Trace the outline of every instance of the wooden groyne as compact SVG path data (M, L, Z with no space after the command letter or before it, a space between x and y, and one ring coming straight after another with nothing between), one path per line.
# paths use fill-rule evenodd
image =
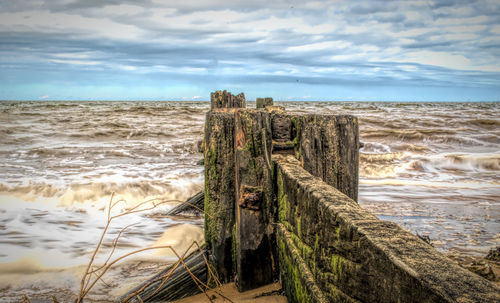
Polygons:
M295 115L273 105L272 98L258 98L256 109L247 109L244 94L234 96L225 90L211 93L212 105L206 117L204 142L205 184L204 196L205 222L205 239L221 281L235 281L240 292L258 287L280 279L289 302L500 302L500 289L484 279L467 271L440 254L430 245L393 223L382 221L359 206L356 201L358 193L359 134L357 117L349 115L323 115L319 114Z

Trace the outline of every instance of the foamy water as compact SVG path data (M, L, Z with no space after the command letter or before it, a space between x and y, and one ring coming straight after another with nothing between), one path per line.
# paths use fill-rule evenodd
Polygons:
M183 200L203 188L203 167L196 163L203 157L197 150L197 142L202 138L205 113L209 108L208 102L0 102L0 253L0 302L15 302L22 293L34 295L46 289L49 294L57 290L68 298L76 291L82 270L98 240L106 219L106 207L113 192L117 195L115 199L125 199L113 210L118 213L149 199ZM309 113L355 114L360 118L360 134L365 146L361 149L359 203L382 219L394 221L413 232L430 236L435 246L443 252L457 250L467 254L482 254L491 246L500 245L500 103L398 103L290 102L282 104L290 111ZM117 255L137 248L165 243L172 244L181 250L193 240L201 241L202 217L167 218L160 215L175 204L167 203L150 212L134 214L113 221L106 241L110 242L125 225L138 223L125 233L118 246ZM151 252L136 257L111 272L108 284L116 277L128 276L130 286L173 259L171 255ZM100 285L93 299L101 302L112 288L117 296L120 288Z

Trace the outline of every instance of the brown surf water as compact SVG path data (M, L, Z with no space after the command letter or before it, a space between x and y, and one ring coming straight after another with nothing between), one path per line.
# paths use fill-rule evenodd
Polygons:
M67 301L76 291L83 264L88 260L104 224L106 207L112 192L127 201L115 210L119 212L152 198L183 200L203 187L203 168L196 163L203 157L197 150L197 142L202 138L205 113L210 107L208 102L0 102L0 234L0 302L17 302L22 293L42 298L61 293L60 301ZM443 252L457 251L471 255L484 254L490 246L500 245L500 103L407 103L365 102L282 102L289 112L351 114L359 116L360 136L365 145L361 150L359 203L382 219L396 222L411 232L429 236L437 249ZM190 240L200 240L203 219L198 217L166 218L160 215L175 204L169 202L148 214L137 214L113 223L108 241L126 224L139 223L120 240L117 255L132 249L162 243L172 243L181 250ZM110 275L108 283L115 277L128 277L124 287L132 285L172 260L172 256L152 253L141 255L117 267ZM101 302L105 296L117 295L120 289L112 286L99 285L92 300Z

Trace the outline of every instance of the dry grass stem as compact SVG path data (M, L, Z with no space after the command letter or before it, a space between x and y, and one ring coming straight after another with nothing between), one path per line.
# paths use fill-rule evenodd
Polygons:
M212 300L206 291L210 289L208 285L213 280L216 286L215 292L227 301L232 302L231 300L223 295L221 291L221 283L212 269L204 253L199 244L194 240L181 257L172 246L168 245L154 246L135 250L120 256L112 260L114 254L119 240L127 229L136 224L131 224L121 229L118 234L113 240L111 246L111 250L105 262L101 265L94 268L94 263L97 255L103 244L103 242L111 223L114 219L131 214L151 210L163 204L173 202L180 202L190 206L202 212L204 211L191 203L174 200L163 200L153 199L142 202L133 207L113 216L112 209L125 200L120 200L113 202L114 194L113 192L108 205L106 224L96 247L93 252L80 283L80 289L76 303L82 303L84 299L99 280L106 285L111 286L101 278L115 264L128 257L135 254L146 251L160 249L169 249L174 253L178 260L167 274L163 275L156 279L145 284L139 289L121 301L126 302L135 297L141 302L144 302L139 295L150 285L161 280L162 281L156 290L144 300L146 300L155 295L173 274L178 267L182 265L188 273L201 292L205 294L211 303ZM208 270L207 284L195 276L184 261L187 255L195 244L198 250L202 255ZM29 302L27 297L23 296L24 302ZM58 301L53 298L54 302Z

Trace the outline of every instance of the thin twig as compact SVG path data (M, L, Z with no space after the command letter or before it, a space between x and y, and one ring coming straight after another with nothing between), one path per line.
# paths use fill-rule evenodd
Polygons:
M210 287L194 275L184 261L187 254L195 244L202 255L208 270L208 283L213 279L219 291L213 290L223 298L231 302L231 300L223 295L221 291L221 283L210 267L209 262L199 244L195 240L186 250L181 257L172 246L167 245L144 248L127 253L111 261L111 258L116 250L117 245L120 238L126 229L134 225L132 224L122 228L112 243L112 249L104 263L100 267L92 268L97 254L101 247L105 236L113 219L134 213L142 212L153 209L163 204L173 202L180 202L188 205L202 212L203 210L188 202L175 200L163 200L153 199L142 202L127 210L122 213L116 215L112 215L112 210L118 203L125 202L125 200L119 200L113 203L114 193L113 193L108 204L107 221L102 233L99 241L92 255L80 284L80 292L76 302L81 303L83 299L95 285L100 280L109 287L110 285L105 282L102 277L113 265L127 257L145 251L157 249L168 248L177 256L178 260L173 267L168 273L145 285L121 302L126 302L136 295L140 302L143 302L139 295L148 286L152 283L162 280L160 285L151 296L157 293L164 284L173 274L180 264L184 267L197 287L207 296L208 300L213 302L206 292ZM142 209L141 207L149 203L153 205ZM23 295L24 302L30 302L27 297ZM94 280L91 279L94 274L96 276Z
M123 298L122 302L126 302L136 295L144 291L147 287L156 282L160 280L164 279L160 285L150 296L146 297L147 301L151 296L155 295L164 284L170 277L181 263L179 259L172 267L170 271L165 275L163 275L154 280L150 281L146 283L139 289L124 299ZM191 248L194 244L193 242L186 250L182 257L184 258L187 253Z
M103 231L100 239L97 246L94 251L84 274L81 281L80 292L78 297L76 303L80 303L83 298L82 294L84 291L90 280L85 278L89 275L88 274L90 269L95 259L95 257L101 246L105 235L110 224L112 219L111 220L110 214L111 216L112 201L114 196L114 192L113 192L110 199L108 210L107 219L107 223ZM84 281L87 280L87 282Z
M106 260L102 266L88 273L90 274L94 273L100 270L105 267L108 263L115 251L117 246L118 241L123 232L130 227L138 224L139 223L135 223L128 225L120 230L119 234L116 236L112 243L112 249Z
M149 296L145 299L148 299L155 295L172 275L180 264L181 263L180 259L179 259L172 268L167 275L165 275L156 280L157 281L161 279L163 279L162 281L155 291ZM182 259L184 259L188 252L192 247L193 246L195 241L192 242L190 246L186 249L182 257Z

